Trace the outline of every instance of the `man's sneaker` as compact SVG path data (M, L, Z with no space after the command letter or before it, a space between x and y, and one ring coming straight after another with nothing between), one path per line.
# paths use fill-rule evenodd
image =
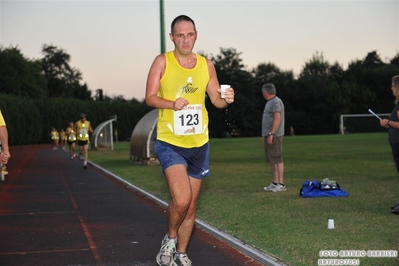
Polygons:
M175 265L180 266L192 266L192 262L191 261L188 257L187 254L180 254L176 253L174 257Z
M272 192L282 192L287 190L285 185L277 184L277 185L273 190L272 188Z
M391 213L394 214L399 215L399 203L397 203L397 204L391 207Z
M275 183L270 183L270 185L266 187L264 187L264 190L267 191L271 191L275 188L276 188L277 185L273 184Z
M173 258L174 254L176 250L177 239L170 239L167 233L162 241L161 248L159 252L156 257L156 261L158 265L163 266L174 266L176 265ZM190 265L192 264L187 264Z

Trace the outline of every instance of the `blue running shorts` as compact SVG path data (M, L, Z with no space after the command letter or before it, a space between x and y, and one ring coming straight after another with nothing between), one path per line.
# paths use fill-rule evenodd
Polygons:
M197 179L201 179L205 177L210 175L209 162L209 142L200 147L196 148L181 148L159 140L157 140L154 149L157 156L161 164L163 173L169 167L173 165L182 164L186 166L187 168L188 175L192 177Z

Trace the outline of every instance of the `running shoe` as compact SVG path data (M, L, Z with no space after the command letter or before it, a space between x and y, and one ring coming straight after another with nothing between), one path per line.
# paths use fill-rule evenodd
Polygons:
M156 261L159 266L176 266L176 265L173 258L174 254L176 251L177 239L170 239L167 233L162 241L161 248L159 252L156 257Z
M282 192L287 190L285 185L277 184L277 185L273 190L272 188L272 192Z
M270 185L266 187L264 187L264 190L267 191L271 191L276 188L277 185L273 184L275 183L270 183Z
M192 266L192 262L191 261L188 257L187 254L180 254L176 253L174 257L175 265L180 266Z

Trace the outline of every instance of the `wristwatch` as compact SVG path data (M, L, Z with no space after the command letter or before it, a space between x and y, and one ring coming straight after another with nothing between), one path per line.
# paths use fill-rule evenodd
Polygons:
M275 135L275 133L269 132L268 136L269 135L270 136L271 135Z

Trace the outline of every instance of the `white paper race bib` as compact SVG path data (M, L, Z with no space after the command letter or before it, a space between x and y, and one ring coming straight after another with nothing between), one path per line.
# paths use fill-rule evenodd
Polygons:
M80 133L81 135L85 135L87 132L87 130L85 129L80 129Z
M174 111L174 131L175 135L189 135L200 134L202 129L202 104L197 104L193 105L188 105L184 110Z

